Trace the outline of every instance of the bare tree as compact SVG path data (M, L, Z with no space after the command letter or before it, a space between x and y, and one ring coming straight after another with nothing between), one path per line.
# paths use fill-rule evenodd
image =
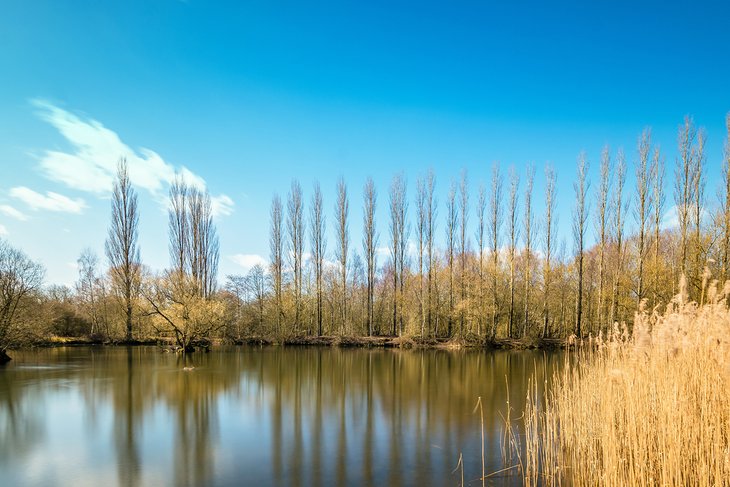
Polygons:
M654 151L651 173L652 173L652 198L654 239L653 272L654 270L653 282L654 306L658 305L658 300L660 273L660 250L661 224L665 200L664 191L664 176L665 172L663 159L662 158L658 146Z
M446 231L447 253L447 261L449 277L449 304L447 320L448 327L447 334L450 337L452 333L454 309L454 268L455 246L457 219L456 186L452 180L446 204Z
M90 333L92 336L98 333L103 319L99 311L98 306L100 298L98 290L99 288L98 264L99 260L96 254L89 248L85 248L81 253L77 260L79 275L79 279L76 286L77 294L81 301L91 324Z
M490 336L492 340L496 337L496 333L498 320L498 284L499 262L499 232L501 224L502 204L502 178L498 163L494 163L492 170L492 176L488 235L491 244L492 262L492 320Z
M558 286L559 314L559 320L560 326L564 335L567 335L568 331L568 320L567 315L568 311L569 287L566 281L567 276L565 271L568 267L566 260L566 241L565 236L562 236L558 248L556 255L556 269L563 271L558 274L559 281L561 285Z
M596 193L596 228L598 240L598 301L595 321L600 330L604 323L604 312L605 280L606 268L605 264L606 258L606 248L608 240L608 200L611 189L612 164L611 160L609 147L605 146L602 152L600 167L600 176L597 195Z
M426 247L426 241L427 219L426 214L427 198L426 185L424 179L419 177L417 181L416 207L417 213L418 252L418 269L419 287L418 294L419 308L420 330L421 337L425 336L425 308L424 285L424 255Z
M187 218L189 235L187 249L189 254L187 260L190 274L193 278L193 282L201 297L208 300L215 291L217 280L217 272L219 257L219 242L215 225L213 221L211 199L209 193L190 186L187 191L188 214Z
M351 334L356 335L360 335L367 334L366 324L367 316L367 305L366 270L365 263L360 253L353 251L351 257L349 286L350 292L350 312Z
M233 329L229 331L237 341L243 337L242 330L244 315L243 311L245 302L249 289L246 276L241 275L227 275L225 280L224 289L234 297L235 308L229 324Z
M405 181L401 175L395 175L391 184L389 197L390 215L390 228L391 246L390 250L393 266L393 300L392 335L399 335L401 330L399 330L398 324L402 322L402 312L399 312L399 304L402 300L402 284L403 278L405 253L406 249L405 222L406 209L407 205Z
M314 262L316 295L316 319L318 335L322 336L323 302L323 289L322 287L324 254L326 250L326 243L325 228L326 224L323 209L323 202L321 190L319 183L314 184L310 213L310 239L312 250L312 257Z
M431 331L432 319L432 308L434 280L434 237L436 228L437 202L435 195L435 177L432 170L429 170L427 177L425 186L426 194L426 221L427 265L428 269L427 276L427 321L429 329ZM435 326L432 331L436 335Z
M460 299L461 303L460 310L460 334L464 336L465 320L465 316L464 303L466 298L467 262L468 242L467 231L468 219L469 201L468 182L466 169L462 169L461 178L459 188L459 208L460 216L459 220L460 234L459 247L460 245L460 262L461 266L460 273Z
M336 255L339 260L340 266L340 283L342 295L341 300L341 312L340 316L342 321L343 332L347 333L348 328L347 305L348 307L347 294L348 249L349 245L349 223L348 219L349 211L349 203L347 193L347 188L343 178L340 178L337 185L336 220L336 232L338 241L338 245Z
M218 279L218 270L220 255L220 244L216 226L213 221L213 215L210 194L206 191L204 197L205 198L203 219L201 218L203 229L201 233L204 237L201 244L201 252L205 259L203 275L204 293L204 297L209 298L213 296L217 289Z
M722 262L722 278L723 282L727 281L730 276L730 112L726 116L727 138L725 142L725 154L722 171L723 183L723 192L722 196L723 212L722 218L723 222L722 249L721 248Z
M694 234L693 239L694 243L693 262L694 271L693 272L696 291L698 296L702 286L701 279L705 262L704 252L705 251L702 239L702 216L704 201L704 194L705 182L704 169L705 155L704 150L706 139L704 128L700 128L697 133L697 145L692 157L693 163L692 188L693 200L692 216L694 227Z
M624 256L623 236L624 216L628 202L623 200L623 192L626 175L626 164L623 150L619 149L618 156L618 161L616 171L616 185L613 195L612 202L613 224L612 232L615 240L616 256L616 265L614 270L614 274L610 317L611 325L617 321L618 307L618 299L620 291L620 278L622 273Z
M140 277L138 238L138 224L137 195L130 183L126 159L121 159L118 165L117 174L113 189L111 207L111 221L105 248L110 267L110 272L115 286L121 294L124 303L126 322L126 340L130 341L132 337L132 326L134 294L139 285Z
M255 264L249 271L246 277L246 282L251 294L254 296L257 314L257 321L259 329L263 328L264 318L264 307L266 286L265 285L265 275L263 266L260 264Z
M291 261L291 267L293 271L294 283L295 320L294 325L295 329L299 329L301 325L302 289L302 278L304 235L305 229L304 227L302 190L298 180L292 181L287 204L288 214L288 219L289 253Z
M378 242L376 231L375 213L377 201L377 195L374 183L372 179L368 177L363 190L364 207L363 224L364 229L363 242L363 250L366 257L367 302L367 328L369 337L373 335L374 315L374 297L375 273L377 264L376 259L376 249Z
M578 264L576 304L576 310L575 333L578 337L582 337L582 312L584 267L585 229L589 211L586 199L586 195L590 184L587 179L588 163L586 159L585 153L581 153L578 158L577 175L577 180L574 184L574 189L576 197L576 204L573 223L573 228Z
M169 190L168 226L170 259L172 268L182 275L186 272L189 242L188 201L188 187L181 174L177 174Z
M264 267L260 264L255 264L248 273L248 279L251 290L256 298L256 307L258 318L259 328L264 327L264 301L266 298L266 276L264 272Z
M485 185L480 184L477 205L477 219L478 223L476 236L478 251L478 302L477 333L480 337L482 332L481 328L483 320L482 305L485 300L485 290L484 255L486 246L485 243L486 207L487 199Z
M508 222L509 244L509 258L510 280L509 284L510 292L508 331L508 338L513 336L514 315L515 301L515 264L517 239L519 238L518 217L517 206L519 183L519 175L513 167L510 170L510 184L508 200Z
M638 154L639 158L636 167L636 195L634 213L638 231L637 238L637 288L636 292L637 296L637 302L640 306L644 296L644 272L647 242L647 236L652 202L650 196L650 186L651 170L649 161L651 148L651 133L649 129L645 129L641 134L638 145Z
M525 233L524 237L525 251L524 306L524 319L522 332L522 336L525 337L529 326L530 318L529 314L530 310L530 291L532 287L531 275L532 267L532 243L534 218L532 211L532 200L533 186L535 170L533 164L529 164L526 171L526 184L524 196L524 227Z
M0 238L0 364L7 363L10 359L6 352L9 347L19 344L30 332L28 325L29 312L38 302L30 299L34 293L40 289L44 274L43 267L34 262L21 251L12 247L5 241Z
M184 275L191 275L193 284L203 298L209 299L215 291L219 256L219 243L216 228L213 221L211 199L208 193L189 185L179 173L170 187L169 195L168 216L169 247L172 270L177 273L179 279Z
M182 275L174 269L154 279L146 280L142 293L147 303L146 315L152 318L151 325L159 332L167 332L172 334L176 343L176 351L187 353L193 352L197 343L209 340L212 335L224 327L225 321L224 305L218 300L208 299L202 295L193 275L189 274Z
M410 229L407 219L408 210L407 185L404 178L400 176L400 184L402 196L398 208L398 217L399 223L398 227L400 234L398 239L400 246L397 262L397 270L399 278L399 300L401 303L401 311L399 314L399 326L398 335L401 336L403 332L404 322L404 314L402 310L405 297L406 266L409 234Z
M546 180L545 189L545 229L544 240L545 258L543 266L544 300L543 298L543 328L542 333L543 339L549 335L549 312L550 290L552 275L552 260L555 242L555 226L557 223L557 216L555 213L555 205L556 175L554 170L551 166L547 165L545 169L545 176Z
M269 243L270 247L271 271L273 285L276 310L276 322L277 332L281 334L281 323L283 316L282 290L283 282L283 252L284 246L283 223L283 211L281 198L277 195L273 197L270 212L270 232Z
M678 141L679 151L675 173L675 181L674 196L679 226L680 240L680 270L683 275L687 275L688 245L688 233L691 207L693 198L693 156L696 133L691 117L685 117L684 123L679 129Z

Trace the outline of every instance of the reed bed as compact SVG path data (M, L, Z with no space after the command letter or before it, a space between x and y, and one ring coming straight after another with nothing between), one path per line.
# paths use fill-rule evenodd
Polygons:
M522 454L519 469L526 485L615 486L730 486L730 311L727 304L730 286L721 289L713 283L699 304L688 302L682 292L663 312L640 310L636 315L632 332L617 325L606 335L602 335L581 346L558 375L546 395L539 394L535 383L531 386L524 416L524 437L511 436L507 448Z

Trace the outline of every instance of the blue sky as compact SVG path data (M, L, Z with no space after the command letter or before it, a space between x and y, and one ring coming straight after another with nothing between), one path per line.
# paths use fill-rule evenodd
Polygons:
M624 147L630 161L635 159L636 140L643 127L650 125L672 171L678 126L686 113L707 130L708 197L713 202L723 147L725 113L730 110L730 9L722 2L411 2L219 2L160 0L118 2L9 0L0 5L0 234L48 267L48 282L71 283L76 279L75 260L86 245L102 253L109 211L109 171L122 154L131 159L140 195L142 257L154 270L167 265L166 222L163 206L170 174L185 168L215 197L221 245L221 274L245 272L247 264L268 256L268 209L273 193L285 194L293 177L301 181L308 201L315 178L323 185L326 209L333 209L336 179L342 174L351 188L352 248L360 249L361 189L366 177L373 176L379 191L380 244L387 245L386 192L393 173L404 172L412 196L416 178L430 167L436 172L441 202L462 168L468 169L475 201L477 184L488 179L493 162L522 171L529 161L537 165L536 212L542 212L542 166L549 161L557 168L561 232L568 238L575 160L581 149L587 152L594 181L601 146Z

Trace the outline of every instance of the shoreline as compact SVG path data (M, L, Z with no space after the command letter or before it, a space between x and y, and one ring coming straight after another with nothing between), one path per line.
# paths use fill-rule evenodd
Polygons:
M287 346L314 346L352 348L388 348L457 350L461 349L486 350L524 350L528 349L537 350L550 350L563 349L569 347L566 339L552 338L535 340L531 339L513 339L503 338L492 341L437 338L407 337L384 336L364 337L342 336L297 336L280 339L274 339L266 337L248 337L235 341L234 345Z
M214 339L206 346L196 346L201 351L228 345L241 346L326 347L357 348L461 350L556 350L572 348L567 339L559 338L534 339L500 338L492 341L472 339L459 339L383 336L364 337L356 336L317 336L304 335L287 337L248 336L235 339ZM139 346L169 346L173 343L165 338L150 338L127 341L106 341L97 339L68 337L56 337L40 341L30 345L11 349L8 351L23 350L38 348L48 348L84 346L103 346L116 347Z

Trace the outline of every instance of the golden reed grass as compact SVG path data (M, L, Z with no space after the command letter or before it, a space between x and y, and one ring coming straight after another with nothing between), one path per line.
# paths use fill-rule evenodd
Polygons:
M707 287L700 304L686 302L684 291L661 313L641 310L637 313L632 333L616 325L608 335L592 339L569 358L546 395L538 394L535 384L531 385L524 417L525 437L511 441L507 448L523 452L521 471L525 485L620 486L711 486L730 485L730 312L726 300L730 294L730 284L721 289L714 283Z

